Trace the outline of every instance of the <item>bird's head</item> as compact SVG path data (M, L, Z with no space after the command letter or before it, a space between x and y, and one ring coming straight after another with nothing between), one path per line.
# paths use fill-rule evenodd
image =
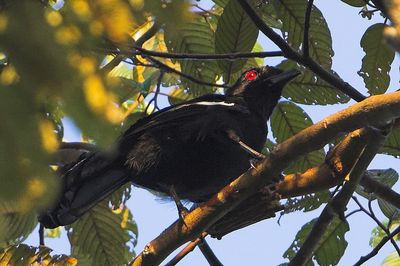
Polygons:
M268 119L279 99L283 88L288 82L298 76L301 72L295 69L286 71L281 70L277 68L269 66L265 66L263 67L251 69L243 73L234 85L226 91L226 96L242 97L247 103L250 109L255 112L258 113Z

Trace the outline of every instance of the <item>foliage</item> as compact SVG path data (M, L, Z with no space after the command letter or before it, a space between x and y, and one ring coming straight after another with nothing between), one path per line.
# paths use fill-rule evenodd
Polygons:
M236 0L214 0L215 5L210 9L199 8L200 3L183 0L162 1L126 0L89 1L85 0L53 1L33 0L0 1L0 159L0 265L40 262L44 265L123 265L132 260L138 232L133 216L125 205L131 194L131 187L127 185L121 188L74 224L66 228L73 256L50 255L51 249L44 247L31 247L22 243L37 226L36 215L45 206L50 206L59 191L59 180L49 167L54 161L64 134L64 118L69 117L74 121L86 140L92 141L102 148L108 147L126 128L142 117L167 104L175 104L208 93L223 92L222 85L232 85L243 70L270 62L270 58L249 57L211 59L203 57L209 55L260 52L266 51L260 31ZM341 79L332 68L333 49L331 32L327 21L316 5L310 9L309 28L306 24L308 0L278 0L262 1L248 1L262 21L279 33L295 52L302 54L307 46L310 60L334 77ZM351 98L314 71L291 58L281 57L280 69L298 69L303 73L283 89L283 97L288 101L282 101L273 112L270 124L274 141L268 140L265 146L266 152L313 124L303 105L331 105L348 103ZM388 89L394 52L383 38L384 23L375 23L368 28L360 41L364 56L358 73L370 95L385 93ZM336 219L325 234L309 264L332 265L338 263L348 245L344 235L349 229L347 222ZM316 210L329 201L332 191L321 191L287 200L285 212ZM325 163L325 150L320 148L291 163L284 173L297 173ZM400 129L396 124L379 153L400 157ZM314 224L315 219L303 226L284 256L289 259L298 251ZM369 176L391 187L398 181L398 174L392 169L367 171ZM379 198L378 205L382 213L395 225L399 218L399 209ZM342 0L344 8L352 8L364 15L376 12L366 9L366 0ZM381 229L374 229L371 241L375 247L385 234ZM135 49L135 45L153 52L170 53L170 56L153 56ZM370 200L376 200L376 196L359 186L356 192ZM201 54L203 59L174 58L171 54L186 55ZM398 258L392 254L383 261L384 265L395 265ZM46 237L58 237L61 231L46 231Z

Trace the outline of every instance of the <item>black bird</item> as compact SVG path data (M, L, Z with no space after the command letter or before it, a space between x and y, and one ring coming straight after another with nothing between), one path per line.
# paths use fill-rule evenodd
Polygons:
M298 70L283 71L273 67L266 66L259 68L255 68L243 73L236 83L223 95L209 94L166 108L136 122L122 135L114 151L105 153L95 152L86 154L62 175L63 190L58 201L53 207L40 215L39 220L45 227L50 228L73 223L89 209L126 183L131 181L138 186L164 193L177 199L186 199L193 202L203 202L249 168L251 159L258 156L265 142L267 133L267 122L280 97L284 85L299 74Z

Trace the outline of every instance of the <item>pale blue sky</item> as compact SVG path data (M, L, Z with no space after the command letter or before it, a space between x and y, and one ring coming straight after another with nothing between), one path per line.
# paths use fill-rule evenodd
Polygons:
M298 230L306 223L320 214L321 208L311 213L298 212L283 216L278 226L276 217L248 227L225 236L222 240L208 239L209 243L224 265L277 265L283 262L282 254L291 244ZM364 54L360 48L359 41L365 30L371 25L377 22L383 22L383 18L376 14L370 21L361 17L358 13L359 9L350 7L338 0L334 1L315 0L315 5L320 8L326 19L331 30L335 54L333 62L333 69L346 81L361 91L366 94L363 81L357 74ZM135 188L128 204L131 209L139 228L139 241L135 251L140 252L144 246L178 218L175 204L161 202L148 192L142 189ZM345 235L349 243L346 252L339 265L351 265L358 260L360 256L367 254L371 249L368 244L371 230L376 226L366 215L356 214L349 219L351 231ZM303 106L315 122L346 106ZM369 168L393 168L400 172L399 161L389 156L377 156ZM69 253L69 245L64 234L61 239L48 239L45 243L59 253ZM185 258L179 265L186 266L208 265L199 251L196 250ZM391 71L392 80L389 91L399 90L399 59L397 55ZM379 265L383 258L393 250L392 245L387 245L377 256L364 265ZM277 50L269 41L261 35L259 39L266 51ZM66 130L66 136L68 140L79 140L79 136L76 131ZM281 59L266 59L264 63L272 65L279 63ZM37 233L27 241L33 245L38 245ZM206 1L200 1L201 4L210 4ZM397 191L400 186L396 185ZM355 206L351 205L349 209Z

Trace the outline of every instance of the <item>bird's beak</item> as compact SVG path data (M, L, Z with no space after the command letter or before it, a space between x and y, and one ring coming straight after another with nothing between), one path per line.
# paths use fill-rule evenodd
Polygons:
M285 71L282 73L269 78L269 80L272 84L276 84L280 83L281 84L285 84L296 77L302 73L300 71L296 69L292 69L292 70Z

